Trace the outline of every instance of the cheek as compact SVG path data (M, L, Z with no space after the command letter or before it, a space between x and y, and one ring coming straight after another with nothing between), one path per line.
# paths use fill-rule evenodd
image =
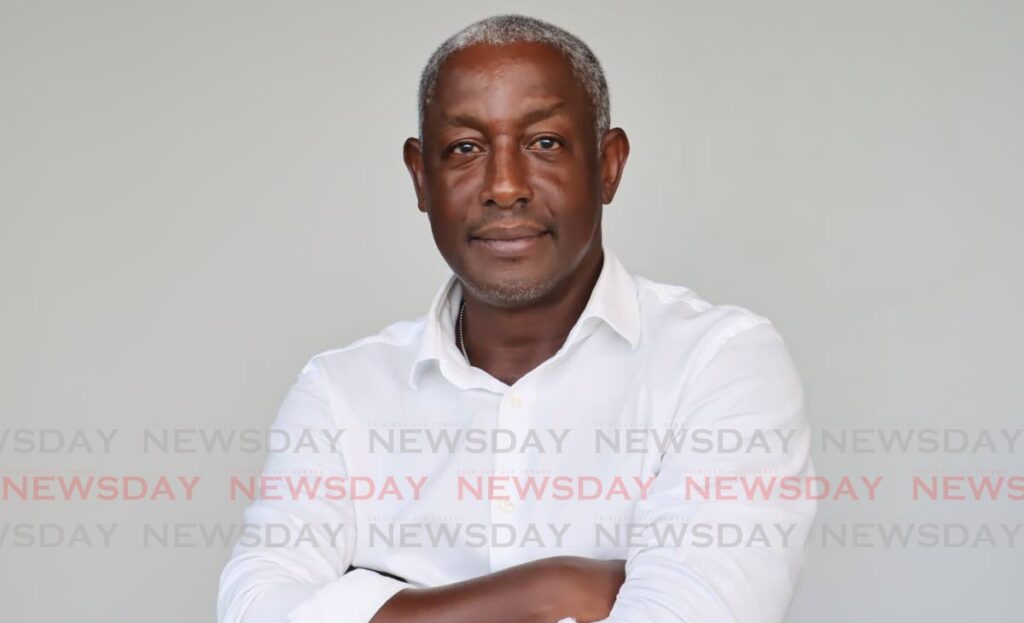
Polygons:
M557 167L548 167L536 170L535 181L535 202L543 209L550 211L550 217L558 224L561 238L582 239L589 238L592 232L594 219L598 218L600 211L595 207L600 205L600 190L599 185L592 184L593 175L581 162L573 166Z
M441 171L431 187L430 196L430 201L433 208L443 214L447 220L464 220L467 214L478 200L480 186L483 181L482 175L477 173L474 169Z
M428 193L428 218L435 243L444 256L450 261L457 261L467 243L466 238L468 214L468 205L465 198L465 192L462 188L439 184Z

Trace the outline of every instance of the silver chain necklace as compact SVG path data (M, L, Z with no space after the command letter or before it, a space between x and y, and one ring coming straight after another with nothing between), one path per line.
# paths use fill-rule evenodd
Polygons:
M460 350L468 363L469 361L469 357L465 346L463 326L464 324L464 320L465 299L462 299L460 306L458 317L458 334Z

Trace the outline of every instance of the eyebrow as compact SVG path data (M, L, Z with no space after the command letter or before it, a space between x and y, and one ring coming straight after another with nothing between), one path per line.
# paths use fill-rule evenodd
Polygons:
M566 105L564 100L558 100L558 101L544 107L535 109L525 114L520 120L521 125L527 126L552 116ZM462 114L446 115L442 124L448 126L469 127L478 128L484 124L476 117L470 114Z

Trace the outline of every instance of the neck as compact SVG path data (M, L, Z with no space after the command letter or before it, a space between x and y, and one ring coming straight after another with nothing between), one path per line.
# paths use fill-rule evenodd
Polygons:
M464 286L463 293L465 303L463 333L465 345L473 364L510 386L531 370L550 358L560 349L585 308L602 269L605 256L599 244L595 253L589 253L571 277L542 300L519 307L509 308L493 306L476 298Z

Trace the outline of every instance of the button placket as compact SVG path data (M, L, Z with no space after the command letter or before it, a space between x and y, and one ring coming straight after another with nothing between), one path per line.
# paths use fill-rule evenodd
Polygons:
M523 473L525 457L520 453L520 443L527 432L529 419L525 417L524 410L527 402L522 392L513 391L506 394L499 405L498 416L496 424L498 428L514 431L517 439L517 446L510 452L494 452L494 475L498 477L505 476L519 477ZM515 487L508 487L502 499L490 500L491 524L509 524L515 526L518 533L522 528L519 521L521 514L517 512L521 505L519 500L515 499ZM517 547L499 549L492 547L490 551L491 569L495 570L517 564Z

